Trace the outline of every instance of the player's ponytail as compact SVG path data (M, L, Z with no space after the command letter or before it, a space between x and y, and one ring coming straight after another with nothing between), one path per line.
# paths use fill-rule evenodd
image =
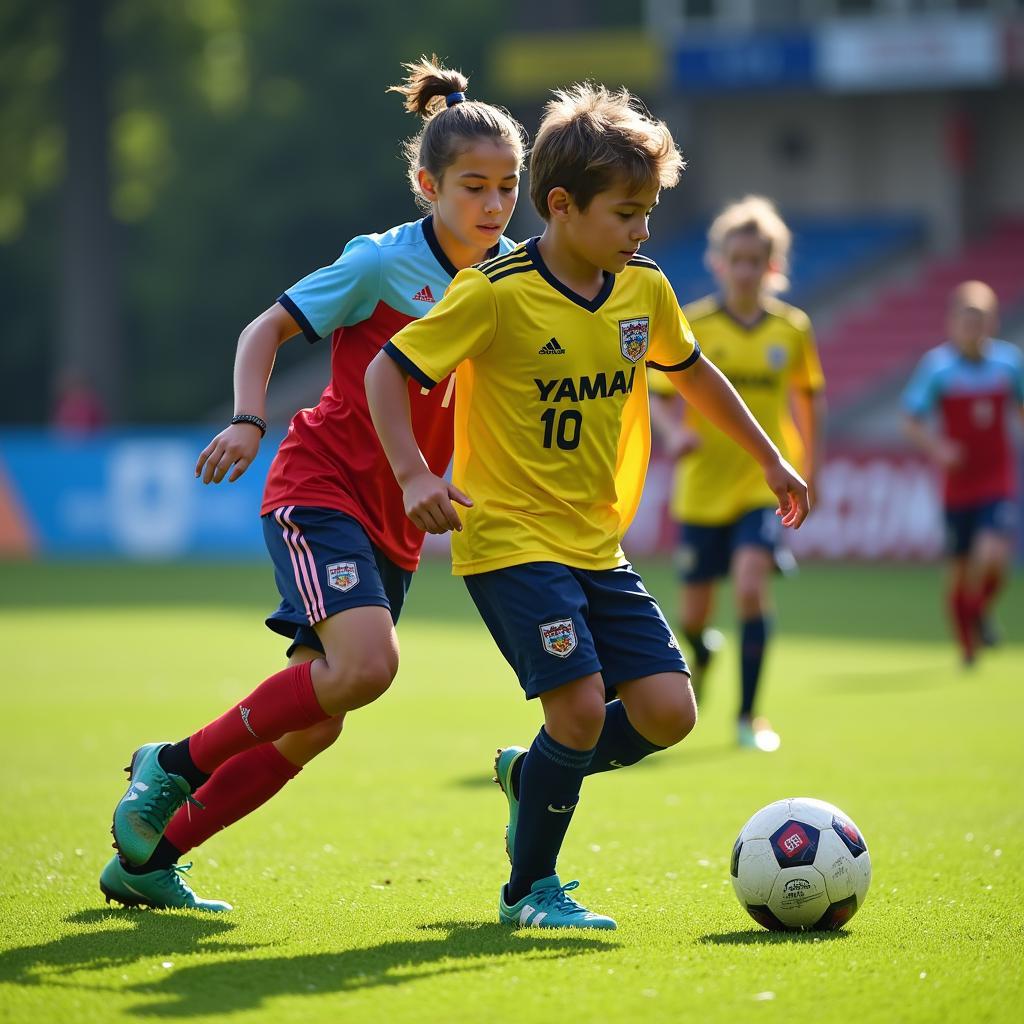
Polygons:
M429 59L424 55L416 61L402 64L408 75L401 84L391 86L387 91L399 93L405 97L404 106L407 112L428 118L448 108L448 97L452 97L454 103L465 99L465 93L468 88L468 78L459 71L445 68L434 54Z
M429 210L430 204L419 190L418 171L423 167L438 181L464 149L482 137L508 143L522 161L526 135L521 125L505 110L485 102L467 99L468 78L459 71L443 67L436 55L423 55L416 61L403 64L406 74L404 81L387 89L403 96L405 110L427 120L422 129L403 144L403 153L408 165L408 176L413 193L421 207Z

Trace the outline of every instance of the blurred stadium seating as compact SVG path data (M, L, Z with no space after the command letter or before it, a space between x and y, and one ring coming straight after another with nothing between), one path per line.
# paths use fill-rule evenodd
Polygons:
M1016 308L1024 304L1024 219L1005 219L953 256L927 259L909 282L880 288L875 295L835 321L820 337L822 359L825 370L831 407L836 411L855 405L859 400L876 392L879 386L897 375L903 377L923 352L941 342L944 336L946 304L950 290L962 280L977 278L987 281L997 292L1005 314L1012 317Z
M919 217L908 214L813 217L791 216L789 223L794 234L792 286L785 298L800 306L813 304L819 297L919 244L922 240L924 225ZM664 246L655 234L649 250L671 280L681 302L691 301L714 290L714 282L703 261L706 244L704 228L696 227L677 235Z

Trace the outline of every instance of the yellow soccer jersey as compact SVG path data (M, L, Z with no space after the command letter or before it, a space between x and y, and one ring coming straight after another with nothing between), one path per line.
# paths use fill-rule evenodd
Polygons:
M792 388L818 392L825 385L809 319L803 311L777 300L768 300L763 316L752 326L744 326L726 311L718 297L707 297L684 308L705 354L733 384L759 423L787 459L799 469L803 460L803 447L790 412L789 399ZM766 484L760 467L745 451L688 405L683 422L700 437L700 446L678 462L670 512L676 520L705 525L723 525L756 508L776 505L776 498ZM656 393L677 393L661 374L651 373L651 387Z
M610 569L626 562L619 542L636 510L645 477L650 443L646 365L683 370L701 354L665 277L650 259L635 256L620 275L607 275L602 291L591 301L573 292L549 272L533 238L506 255L459 273L438 305L428 315L402 329L384 349L413 377L429 388L456 369L454 483L474 498L474 508L459 511L465 530L452 536L453 572L462 576L534 561L550 561L585 569Z

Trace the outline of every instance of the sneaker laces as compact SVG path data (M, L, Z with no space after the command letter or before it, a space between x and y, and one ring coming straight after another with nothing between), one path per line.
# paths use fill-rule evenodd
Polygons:
M191 870L193 864L191 862L184 864L174 864L170 866L167 876L167 882L170 888L174 890L179 895L186 898L193 895L193 891L183 877Z
M548 909L557 910L568 913L589 913L585 908L566 894L578 888L581 883L577 880L572 880L558 887L546 888L535 894L535 902L545 904Z
M200 809L205 809L203 804L198 801L190 794L184 794L184 801L182 790L172 781L171 776L165 773L160 783L158 792L143 802L137 813L139 817L157 832L163 833L176 810L184 803L192 804Z

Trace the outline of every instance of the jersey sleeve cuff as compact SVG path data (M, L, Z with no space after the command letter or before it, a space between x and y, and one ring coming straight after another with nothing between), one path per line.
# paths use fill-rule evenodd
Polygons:
M694 350L686 360L678 364L672 365L665 365L654 362L646 362L648 367L659 370L663 372L675 372L687 369L701 356L701 350L699 344L695 343Z
M421 370L409 357L389 341L381 349L398 364L407 374L415 379L424 387L428 389L434 388L437 382Z
M300 327L305 338L311 344L321 340L322 336L318 334L302 311L287 293L283 293L277 301L293 318Z

